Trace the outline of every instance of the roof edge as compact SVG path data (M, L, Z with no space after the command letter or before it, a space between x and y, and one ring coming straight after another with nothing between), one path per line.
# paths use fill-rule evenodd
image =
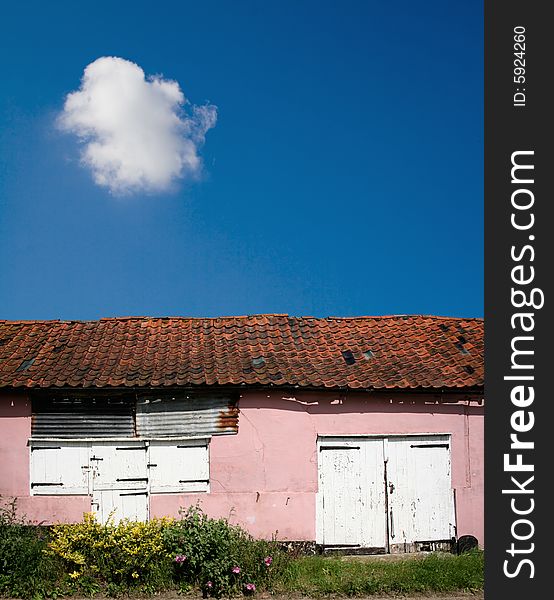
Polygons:
M125 316L103 317L96 319L20 319L18 320L0 319L0 324L19 324L78 323L95 323L109 321L166 320L201 321L212 321L232 319L245 319L279 317L298 319L327 321L358 320L374 320L397 319L420 318L459 321L484 321L484 317L462 317L446 316L427 314L416 314L367 315L351 316L333 316L319 317L306 315L302 316L290 315L286 313L258 313L247 315L233 315L210 317L172 316Z
M97 392L124 391L131 392L139 390L150 391L172 391L176 390L187 391L216 390L251 391L270 390L292 390L298 392L385 393L424 393L441 394L445 393L472 394L484 394L484 386L446 387L413 387L363 388L331 386L327 387L321 386L305 386L289 384L278 385L270 384L216 384L212 385L202 384L190 384L181 386L172 385L168 386L78 386L43 386L37 385L29 386L21 385L17 386L9 385L0 385L0 391L29 391L36 392L40 391L79 392Z

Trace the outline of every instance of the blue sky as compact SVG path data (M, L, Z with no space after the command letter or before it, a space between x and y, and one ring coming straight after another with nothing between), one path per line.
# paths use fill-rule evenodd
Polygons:
M4 2L0 19L0 319L92 319L104 316L151 315L211 316L261 313L336 316L418 313L463 316L483 315L483 27L481 1L326 2L322 1L250 2L134 2ZM195 181L182 181L169 191L116 196L94 182L90 172L80 164L77 139L54 126L67 94L77 89L85 67L102 56L117 56L137 63L146 73L177 81L191 103L217 105L217 123L202 146L203 175Z

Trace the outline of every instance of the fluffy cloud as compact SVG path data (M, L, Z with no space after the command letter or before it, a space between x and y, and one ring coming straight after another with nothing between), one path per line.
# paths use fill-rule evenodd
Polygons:
M177 82L164 79L158 76L147 78L139 66L127 60L115 57L101 57L87 66L79 89L67 95L62 112L59 116L59 125L63 130L76 134L83 144L81 160L91 171L97 185L107 187L115 196L143 191L152 192L168 190L174 181L181 178L196 178L201 170L201 161L198 152L208 130L215 126L217 110L213 105L193 106L185 98Z

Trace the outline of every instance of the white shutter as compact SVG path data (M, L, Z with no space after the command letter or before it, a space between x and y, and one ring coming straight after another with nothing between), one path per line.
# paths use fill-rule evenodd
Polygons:
M145 442L120 441L122 442L96 442L92 444L91 455L91 467L94 472L94 490L147 488L148 480L146 465L147 446Z
M189 492L208 491L209 483L209 466L208 439L192 440L178 442L174 441L170 442L151 442L149 452L149 469L150 489L152 493L177 492Z
M32 442L30 451L31 455L31 495L79 495L88 494L89 482L89 448L88 444L73 442Z

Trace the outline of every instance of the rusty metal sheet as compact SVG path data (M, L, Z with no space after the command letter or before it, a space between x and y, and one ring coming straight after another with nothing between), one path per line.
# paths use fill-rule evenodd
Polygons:
M184 395L170 397L158 395L151 395L138 397L136 408L136 421L137 435L144 438L173 437L183 437L203 435L232 434L238 432L238 408L235 401L228 397L217 396L201 397L188 397Z

